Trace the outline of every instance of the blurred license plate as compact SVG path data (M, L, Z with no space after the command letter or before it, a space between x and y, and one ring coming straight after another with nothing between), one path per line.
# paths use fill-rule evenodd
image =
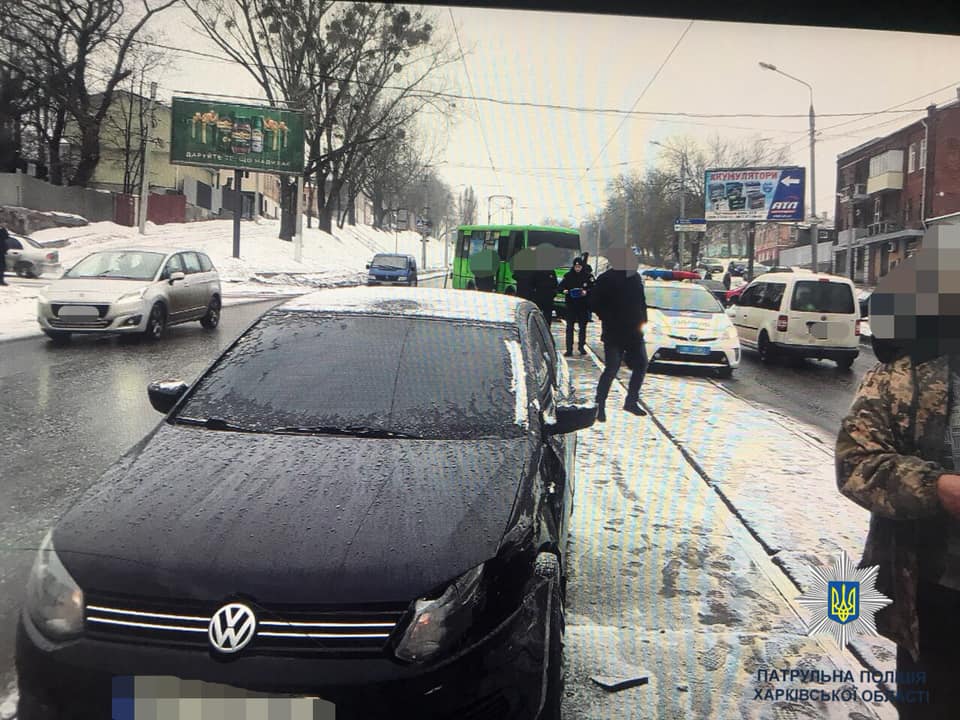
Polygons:
M335 707L333 703L317 698L272 696L223 685L163 676L113 677L112 720L195 720L199 718L233 718L249 720L271 720L278 717L287 720L335 720Z
M71 306L62 306L57 317L88 318L96 318L100 316L96 308L92 306Z
M677 345L676 348L677 353L692 355L709 355L711 351L710 347L706 346Z
M825 340L828 338L828 325L825 323L812 323L809 330L810 334L816 339Z

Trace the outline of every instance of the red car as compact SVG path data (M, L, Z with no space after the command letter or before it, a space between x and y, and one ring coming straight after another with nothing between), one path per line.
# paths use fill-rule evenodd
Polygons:
M747 286L746 283L736 288L727 291L725 295L726 304L729 306L731 303L732 298L739 298L742 293Z

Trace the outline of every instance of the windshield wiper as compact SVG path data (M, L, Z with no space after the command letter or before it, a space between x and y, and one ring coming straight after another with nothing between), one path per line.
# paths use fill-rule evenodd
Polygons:
M232 423L221 418L212 417L208 418L197 418L178 416L171 421L175 424L181 424L205 427L209 429L242 432L258 432L256 429Z
M347 436L380 439L422 439L417 436L401 432L358 426L285 426L272 428L269 432L285 434L302 434L331 435Z

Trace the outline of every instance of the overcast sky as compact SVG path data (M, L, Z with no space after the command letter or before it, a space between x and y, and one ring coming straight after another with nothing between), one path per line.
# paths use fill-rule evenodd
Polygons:
M641 170L658 161L659 148L649 143L685 135L705 141L717 133L732 138L763 136L790 143L790 163L809 166L807 111L810 97L805 86L758 67L758 61L767 61L813 85L819 135L817 149L817 211L834 216L836 154L920 118L926 104L955 100L960 82L960 38L906 33L709 22L697 20L636 107L636 111L709 114L796 114L791 118L629 118L614 136L621 117L543 108L515 108L483 102L458 101L457 122L447 134L431 123L427 130L439 143L440 174L453 186L473 185L481 199L480 216L486 217L486 196L503 193L514 197L516 222L539 221L546 216L584 218L603 200L606 180L625 169ZM688 26L690 21L543 12L453 8L473 87L472 94L463 63L450 67L447 80L461 94L577 107L630 109ZM178 54L176 64L160 80L162 97L175 90L260 95L243 70ZM162 31L169 46L217 52L209 41L184 29L192 20L182 9L159 18L151 29ZM918 113L864 117L833 117L829 114L876 112L924 96L902 106ZM456 47L449 12L444 8L430 7L440 30ZM491 170L483 135L498 173Z

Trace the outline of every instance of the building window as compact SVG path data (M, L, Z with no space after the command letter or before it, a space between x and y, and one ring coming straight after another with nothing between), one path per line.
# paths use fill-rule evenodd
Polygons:
M916 143L911 143L909 147L908 160L908 173L912 173L916 171L917 165L917 157L918 147Z
M918 165L920 169L924 169L926 165L927 140L924 137L920 144L920 154L919 161Z

